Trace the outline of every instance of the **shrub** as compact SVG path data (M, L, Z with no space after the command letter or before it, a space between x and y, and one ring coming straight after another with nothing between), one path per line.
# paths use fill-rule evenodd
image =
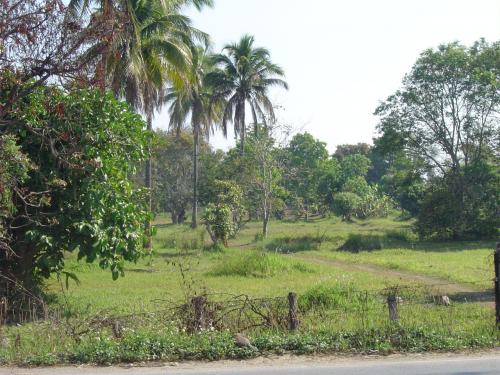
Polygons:
M342 217L343 221L351 221L353 216L355 216L358 209L361 204L361 198L357 194L350 192L341 192L334 195L332 203L334 213Z
M30 288L39 284L39 280L64 271L65 258L68 253L75 253L77 258L99 263L101 268L110 270L114 280L123 274L126 261L136 261L144 254L143 247L146 238L145 223L151 220L146 190L135 186L129 177L135 173L137 165L148 157L152 134L144 130L145 125L140 116L132 111L124 102L118 101L110 94L95 90L74 90L66 92L55 86L34 86L9 73L3 71L0 78L0 104L9 103L14 93L24 92L28 94L12 108L2 107L2 120L9 119L1 129L0 162L0 247L0 273ZM2 181L8 179L7 185Z
M357 252L365 250L365 251L380 250L383 248L383 244L382 237L378 235L352 234L351 233L345 243L338 249L346 251Z
M225 248L222 244L218 243L214 243L209 246L205 247L205 250L215 253L221 253L225 252Z
M214 243L221 243L227 246L227 242L230 237L235 235L242 225L243 215L244 211L243 206L243 193L240 187L231 181L218 181L216 185L217 191L213 202L208 203L203 216L204 223L211 238Z

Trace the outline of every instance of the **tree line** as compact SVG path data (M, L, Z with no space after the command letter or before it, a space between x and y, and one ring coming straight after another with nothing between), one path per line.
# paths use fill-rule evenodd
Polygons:
M376 108L375 113L379 118L378 135L371 145L363 143L338 146L334 154L329 155L325 144L307 133L297 134L284 145L277 145L274 138L280 131L274 119L268 124L254 119L251 132L228 152L214 151L205 143L201 157L200 203L213 214L213 201L220 207L217 217L229 228L225 236L233 235L239 226L229 204L223 205L217 194L226 195L227 191L218 191L216 187L221 181L234 184L234 188L240 190L241 199L237 205L239 214L243 206L246 220L259 219L263 222L262 236L266 237L270 218L308 219L312 215L338 214L344 220L387 215L391 209L399 209L402 218L416 218L415 230L422 239L444 239L463 240L496 237L500 223L499 178L500 120L498 116L500 97L498 88L500 55L499 44L481 40L468 47L455 42L424 51L404 79L401 88ZM158 189L153 196L162 203L155 208L159 211L173 212L173 223L181 223L184 216L176 217L178 211L170 209L169 202L184 202L183 213L189 204L189 199L179 200L176 194L191 195L181 185L188 186L192 175L182 178L170 169L169 160L176 160L174 156L158 163L158 175L162 177L162 170L169 170L169 181L181 181L171 189ZM174 146L177 135L159 132L158 136ZM159 177L158 187L170 184ZM214 224L205 217L207 227ZM175 149L178 158L183 150Z

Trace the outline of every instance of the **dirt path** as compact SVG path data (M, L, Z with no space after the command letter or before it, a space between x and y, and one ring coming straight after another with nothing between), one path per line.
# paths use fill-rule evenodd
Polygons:
M469 286L447 280L429 276L409 271L399 270L395 270L372 264L362 264L343 261L326 257L320 255L304 254L293 255L293 257L313 263L327 265L347 271L358 271L378 274L400 279L406 281L414 281L430 287L441 294L457 296L457 299L469 297L470 300L483 301L487 301L493 296L492 292L486 291Z

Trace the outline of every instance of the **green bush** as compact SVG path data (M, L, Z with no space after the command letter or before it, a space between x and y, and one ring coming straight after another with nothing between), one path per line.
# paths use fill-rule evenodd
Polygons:
M204 223L208 233L209 233L213 243L221 243L227 247L229 238L235 235L241 227L244 210L243 207L243 191L238 185L231 181L219 181L215 184L218 190L215 194L214 201L207 204L203 218Z
M456 240L488 239L498 237L500 225L499 205L500 175L496 164L483 161L465 168L460 172L451 172L444 178L431 181L423 199L416 224L416 229L420 237L425 239Z
M0 245L1 250L0 273L31 288L40 284L40 278L50 278L52 274L64 273L65 258L70 253L88 262L97 262L101 268L110 270L114 279L124 274L125 261L138 261L144 254L144 243L147 237L145 225L151 218L147 201L148 191L133 184L129 177L135 173L137 165L148 157L152 134L146 131L144 122L125 102L116 100L110 93L104 93L99 90L72 90L68 93L56 86L34 86L8 71L1 71L0 76L0 102L2 106L1 121L8 119L7 126L1 126L0 151ZM25 95L11 107L12 99L22 91ZM16 255L3 257L5 250Z
M332 202L333 212L337 215L341 216L344 221L351 221L356 214L361 204L361 198L357 194L350 192L341 192L334 195Z
M226 249L222 244L218 243L213 243L210 245L205 247L204 249L207 251L214 253L224 253Z
M348 238L345 242L339 249L340 250L355 252L363 251L381 250L383 247L383 240L382 236L378 235L354 234L350 234Z
M281 255L255 251L251 251L243 256L239 256L219 264L208 274L212 276L232 276L255 277L270 277L282 272L296 271L303 272L312 272L312 268L304 263L288 259Z

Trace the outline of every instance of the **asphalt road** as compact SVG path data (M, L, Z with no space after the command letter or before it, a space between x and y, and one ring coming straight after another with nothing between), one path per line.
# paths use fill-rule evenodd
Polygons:
M255 375L405 375L500 375L500 355L484 355L482 356L469 356L415 359L360 359L336 361L323 361L317 362L312 359L303 362L294 361L289 365L282 361L277 361L275 366L272 361L262 365L252 363L198 364L158 367L132 367L128 368L114 367L99 368L93 367L68 367L37 369L16 369L0 368L0 375L60 375L64 374L73 375L187 375L212 375L216 374Z

